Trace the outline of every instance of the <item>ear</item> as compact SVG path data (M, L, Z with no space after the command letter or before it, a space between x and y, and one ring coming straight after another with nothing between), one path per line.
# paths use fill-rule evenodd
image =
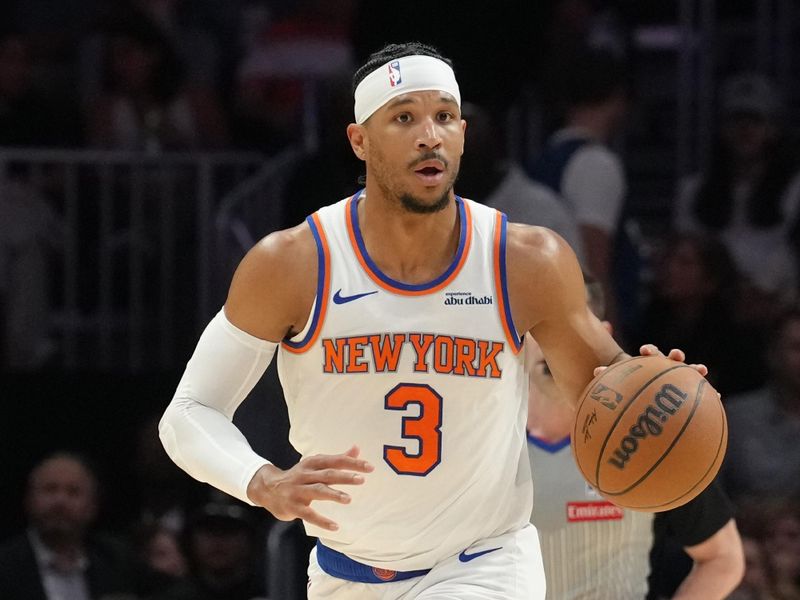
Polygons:
M362 125L352 123L347 126L347 136L351 145L351 147L356 157L363 161L366 160L368 141L365 129Z
M464 153L465 139L467 124L466 120L462 119L461 118L462 136L462 140L460 154L461 156Z

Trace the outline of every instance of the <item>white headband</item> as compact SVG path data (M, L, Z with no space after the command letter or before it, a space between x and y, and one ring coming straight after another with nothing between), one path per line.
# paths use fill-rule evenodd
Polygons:
M459 88L452 68L442 61L434 57L419 55L411 55L390 61L369 74L357 86L354 94L355 100L354 110L356 123L362 124L376 111L394 97L410 92L436 90L446 92L452 95L460 107L461 101Z

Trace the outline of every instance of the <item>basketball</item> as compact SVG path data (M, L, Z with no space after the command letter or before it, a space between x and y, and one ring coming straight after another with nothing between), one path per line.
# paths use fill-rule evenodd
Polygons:
M579 401L572 439L572 447L576 461L585 479L605 498L616 505L645 512L658 512L681 506L696 497L711 481L719 471L727 446L727 425L725 413L717 391L693 367L661 356L639 356L614 364L600 373L585 389Z

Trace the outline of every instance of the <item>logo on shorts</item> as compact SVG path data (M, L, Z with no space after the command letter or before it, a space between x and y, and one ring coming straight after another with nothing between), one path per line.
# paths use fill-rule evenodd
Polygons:
M383 581L389 581L393 580L396 576L397 572L393 570L384 569L373 567L372 570L375 576L379 579Z
M482 556L496 551L502 549L502 547L493 548L468 554L466 550L461 552L458 557L460 562L465 563L469 562L477 558Z
M394 87L401 83L402 83L402 79L399 60L395 60L388 64L389 74L389 83L391 87Z

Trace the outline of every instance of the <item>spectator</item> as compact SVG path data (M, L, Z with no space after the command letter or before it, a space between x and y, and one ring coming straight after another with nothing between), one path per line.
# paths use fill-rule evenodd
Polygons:
M147 578L143 580L142 593L147 596L154 595L172 587L185 578L187 574L187 565L178 534L174 531L157 523L141 523L134 533L134 547L136 554L136 558L144 567Z
M541 155L530 162L528 171L532 178L548 186L563 198L579 226L587 262L586 269L600 281L608 302L608 319L617 327L616 301L612 286L612 263L618 226L627 189L626 177L620 158L609 146L627 111L627 74L624 64L610 53L599 50L585 50L576 54L565 64L557 87L563 110L564 125L550 137Z
M185 533L186 552L190 570L188 579L159 596L156 600L250 600L265 597L265 580L256 566L257 550L255 532L259 530L252 521L245 506L228 499L208 502L196 512L189 521Z
M34 61L29 39L22 33L11 30L0 32L0 146L76 146L80 140L79 111L69 98L55 98L36 87L34 79Z
M192 15L197 3L183 0L121 0L105 9L111 19L132 21L147 20L168 40L184 70L187 85L207 90L215 89L220 80L221 54L218 42L205 25ZM102 87L102 66L110 49L108 35L101 31L83 39L80 46L81 95L85 102L99 94Z
M186 561L178 537L174 531L163 526L157 525L144 525L140 533L138 548L140 552L140 560L154 571L175 579L183 578L187 571Z
M88 122L90 144L109 148L155 152L166 150L205 149L224 147L227 142L227 127L221 110L213 94L206 88L188 87L181 67L173 48L158 28L145 17L112 24L108 29L109 49L106 54L105 81L100 97L89 109Z
M667 238L662 256L656 260L656 274L650 296L643 309L641 329L634 337L635 343L651 342L664 349L678 347L709 367L708 379L725 398L732 394L754 389L764 382L761 335L739 321L736 300L738 288L738 277L731 257L723 244L712 237L698 234L683 234Z
M797 161L779 125L780 101L770 82L760 75L744 74L729 78L722 87L720 97L720 112L722 119L706 170L684 180L681 184L676 206L675 221L678 229L718 234L730 251L740 271L750 284L749 304L754 307L754 314L770 315L777 302L795 294L797 285L797 264L798 250L797 227L800 208L800 179L797 175Z
M136 590L135 575L130 558L120 545L111 539L94 535L91 530L97 511L97 480L86 463L75 455L59 452L48 457L35 466L29 477L25 506L29 521L28 532L8 541L0 547L0 588L4 597L31 600L87 600L114 593L133 594Z
M522 169L508 159L504 150L503 137L488 111L476 105L465 102L462 106L462 116L468 124L465 140L465 152L462 159L457 188L459 192L470 198L493 207L507 214L509 221L547 227L561 235L571 246L579 258L583 259L582 243L576 222L563 201L549 188L528 178Z
M726 410L730 429L726 461L723 466L728 490L735 502L744 500L749 496L777 496L784 497L800 493L800 445L796 444L800 436L800 308L793 307L786 310L778 319L769 337L767 353L768 379L766 385L754 391L728 398Z

